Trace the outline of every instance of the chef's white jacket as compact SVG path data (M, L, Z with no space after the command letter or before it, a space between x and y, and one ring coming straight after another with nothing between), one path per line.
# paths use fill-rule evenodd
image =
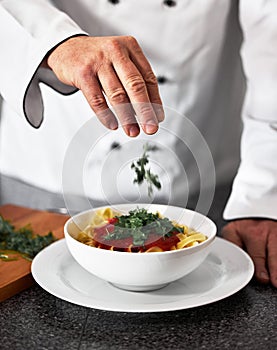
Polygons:
M153 0L55 0L5 0L0 2L0 91L2 98L0 136L0 171L4 174L53 192L62 192L64 181L70 184L70 167L63 173L64 161L72 161L72 175L75 167L83 166L83 187L87 196L97 199L118 201L138 195L130 168L130 162L141 154L141 146L146 140L160 145L160 150L152 154L153 168L159 175L164 186L157 196L170 196L174 204L183 205L189 191L194 191L201 181L208 186L213 186L213 167L205 145L206 141L214 161L217 183L226 181L235 176L232 192L224 214L226 219L245 217L264 217L277 219L277 30L277 0L177 0L173 1ZM121 129L107 132L94 115L80 92L59 82L51 71L40 67L42 60L51 49L68 38L79 34L88 34L93 36L132 35L137 39L160 82L160 91L166 110L166 119L161 125L161 130L154 136L140 135L137 140L128 138ZM83 163L78 163L79 153L83 159ZM242 138L240 134L241 119L243 126ZM240 138L241 142L241 153L239 157ZM72 183L81 180L72 178Z

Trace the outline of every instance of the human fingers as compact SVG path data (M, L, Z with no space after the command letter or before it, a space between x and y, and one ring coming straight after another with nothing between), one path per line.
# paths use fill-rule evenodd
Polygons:
M270 232L268 236L267 246L268 256L268 267L270 275L270 280L273 286L277 288L277 222L274 222L274 226L275 226Z
M113 65L104 65L98 72L98 78L105 93L109 101L114 108L115 113L117 116L125 132L129 136L134 137L139 134L140 130L135 117L133 108L132 108L128 97L124 88L118 78L112 66Z
M137 42L129 52L131 60L132 60L140 72L145 82L150 102L152 103L157 118L159 122L163 121L165 116L164 117L164 112L158 86L157 80L155 74L154 74L150 65L143 53Z
M129 97L131 103L135 112L139 123L146 134L154 134L158 129L158 120L155 113L152 105L149 99L148 94L144 80L135 66L132 62L129 61L124 65L126 69L122 69L122 67L116 65L114 66L119 77Z
M241 248L243 248L243 242L236 230L236 227L234 223L230 223L223 227L222 231L221 231L223 238L235 244Z
M134 108L137 120L147 134L154 134L158 129L158 119L152 106L150 101L146 84L139 70L130 58L129 52L129 48L137 44L134 38L130 37L86 37L82 36L69 39L61 44L50 53L47 59L47 64L53 71L59 80L68 85L74 86L81 90L97 116L104 125L111 129L117 128L117 120L111 111L108 110L108 106L104 98L101 85L98 79L98 73L102 66L113 65L116 75L123 87L130 102ZM151 79L147 77L149 85ZM76 56L76 52L82 53ZM153 85L157 84L153 80ZM138 125L133 122L133 126Z
M247 251L251 257L253 261L255 268L255 276L257 280L261 283L269 283L269 274L267 268L267 233L265 229L262 225L248 226L245 224L239 228L241 236L243 234L243 240Z
M121 54L115 55L113 62L113 66L123 86L136 113L138 119L145 133L150 134L154 134L158 129L158 119L155 113L149 98L147 89L146 84L143 78L138 69L132 61L127 57Z
M118 123L116 118L112 112L108 107L107 103L100 86L97 78L92 74L87 74L89 75L82 78L80 88L89 104L92 109L96 114L101 123L109 129L114 130L118 128Z

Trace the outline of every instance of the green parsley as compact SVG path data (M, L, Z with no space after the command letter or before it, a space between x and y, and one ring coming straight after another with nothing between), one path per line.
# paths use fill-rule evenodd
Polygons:
M141 185L144 181L147 183L148 187L148 196L152 198L153 192L153 187L156 187L159 191L161 188L161 184L159 180L158 175L152 173L150 169L151 168L146 169L148 162L149 164L149 156L148 152L159 150L157 146L152 146L147 143L143 146L143 153L141 157L136 161L131 164L131 169L134 169L136 174L136 178L134 179L133 183L138 183L136 184Z
M37 253L55 240L52 232L50 232L44 236L34 235L31 227L28 225L17 230L6 220L0 215L0 259L3 261L9 261L17 259L12 255L11 257L10 253L18 253L25 258L31 261Z
M114 224L114 228L113 232L108 232L104 239L111 240L123 239L131 236L133 239L133 245L138 246L143 246L150 234L154 232L155 234L159 235L164 238L170 237L173 230L181 232L183 231L178 227L173 226L172 222L167 218L160 218L158 213L147 212L147 210L143 208L141 209L137 209L130 211L128 215L116 216L117 221Z

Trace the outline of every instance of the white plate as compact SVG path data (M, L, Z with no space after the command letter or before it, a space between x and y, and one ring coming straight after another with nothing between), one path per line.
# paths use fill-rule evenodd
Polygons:
M119 289L91 274L82 268L73 258L69 252L64 239L52 244L40 252L34 259L32 265L32 274L37 283L47 291L57 297L72 303L92 308L114 311L129 312L155 312L170 311L191 308L211 303L227 297L242 289L252 278L254 271L253 262L245 252L233 244L220 238L216 238L211 252L204 262L193 272L179 280L159 290L148 292L132 292Z

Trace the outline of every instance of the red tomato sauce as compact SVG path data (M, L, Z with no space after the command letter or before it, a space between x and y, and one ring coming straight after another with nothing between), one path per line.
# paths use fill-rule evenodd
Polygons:
M143 246L137 246L133 245L133 238L132 236L120 239L106 239L107 233L112 233L114 229L114 225L111 222L99 228L94 228L94 241L96 242L96 246L100 248L109 250L122 251L143 252L147 250L152 247L158 247L165 251L171 250L172 246L176 246L176 244L181 240L177 237L178 231L174 232L173 231L169 237L162 237L154 232L151 232L145 242Z

